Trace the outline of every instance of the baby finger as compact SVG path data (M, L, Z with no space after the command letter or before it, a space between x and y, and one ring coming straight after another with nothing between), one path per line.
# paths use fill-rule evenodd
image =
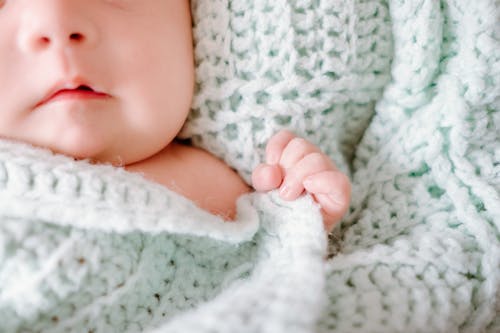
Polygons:
M267 144L266 149L266 163L271 165L278 164L282 155L283 151L290 141L296 137L292 132L286 130L282 130L276 134L271 138Z
M295 200L304 190L303 181L309 176L326 170L330 170L333 168L332 163L323 153L315 152L306 156L296 164L290 168L286 170L285 177L280 189L280 193L283 198L287 200Z
M279 163L280 166L285 169L289 169L298 163L306 156L313 153L319 153L320 149L305 139L300 137L295 137L290 141L284 149L281 156Z
M339 171L329 170L310 175L303 182L305 190L315 195L318 200L318 202L327 214L336 216L340 215L341 217L347 210L349 205L351 194L351 186L348 177Z
M338 222L341 220L344 214L344 210L338 213L337 212L332 215L330 209L329 212L331 213L327 213L327 212L320 204L322 217L323 217L323 222L324 228L327 232L331 232L336 224ZM329 199L322 197L324 196L328 196L325 194L311 194L316 203L323 202Z
M283 178L280 167L277 165L259 164L254 170L252 174L252 184L255 189L260 192L269 191L275 189L279 187L281 183Z

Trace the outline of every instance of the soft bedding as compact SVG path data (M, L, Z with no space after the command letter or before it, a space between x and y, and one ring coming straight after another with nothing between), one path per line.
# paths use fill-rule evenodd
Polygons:
M197 90L190 118L180 136L224 159L248 181L251 169L261 160L265 141L279 128L290 128L321 146L354 181L350 212L327 241L318 208L308 196L291 203L280 200L276 193L246 195L239 199L237 221L230 223L197 208L192 202L142 177L111 166L89 164L20 143L0 140L0 332L475 332L500 332L500 1L424 1L294 0L261 1L197 0L192 2L197 66Z

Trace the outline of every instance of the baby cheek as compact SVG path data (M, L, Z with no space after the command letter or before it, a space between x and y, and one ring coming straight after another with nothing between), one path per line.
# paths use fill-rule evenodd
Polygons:
M17 140L23 140L23 136L28 138L32 129L25 128L24 124L28 113L18 109L13 109L10 104L0 102L0 137L12 139ZM2 96L0 92L0 101L9 100L9 97Z

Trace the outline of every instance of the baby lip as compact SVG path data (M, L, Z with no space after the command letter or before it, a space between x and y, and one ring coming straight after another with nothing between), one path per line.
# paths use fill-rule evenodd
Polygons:
M38 102L35 106L36 108L49 102L58 95L62 93L79 92L87 92L91 94L95 95L95 97L109 97L109 95L105 93L98 91L94 90L90 85L81 83L77 83L73 84L64 84L56 85L55 88L51 89L47 95Z

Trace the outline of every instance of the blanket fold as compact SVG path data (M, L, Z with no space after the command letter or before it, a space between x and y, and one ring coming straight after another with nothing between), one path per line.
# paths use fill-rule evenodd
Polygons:
M116 331L135 332L161 325L160 332L193 330L201 332L220 328L220 322L227 322L227 330L245 324L247 331L271 332L296 327L298 331L309 331L313 328L321 308L324 292L323 259L325 255L326 240L318 207L307 197L292 203L282 202L276 193L247 195L239 200L237 222L227 222L202 210L186 199L137 175L108 166L93 165L19 143L0 141L1 185L0 266L0 321L4 332L45 331L49 332L82 331L112 332ZM316 308L307 315L282 317L290 306L304 313ZM306 295L290 295L289 290L304 290L314 285L315 289ZM273 312L277 314L275 323L271 325L262 318L274 317Z

